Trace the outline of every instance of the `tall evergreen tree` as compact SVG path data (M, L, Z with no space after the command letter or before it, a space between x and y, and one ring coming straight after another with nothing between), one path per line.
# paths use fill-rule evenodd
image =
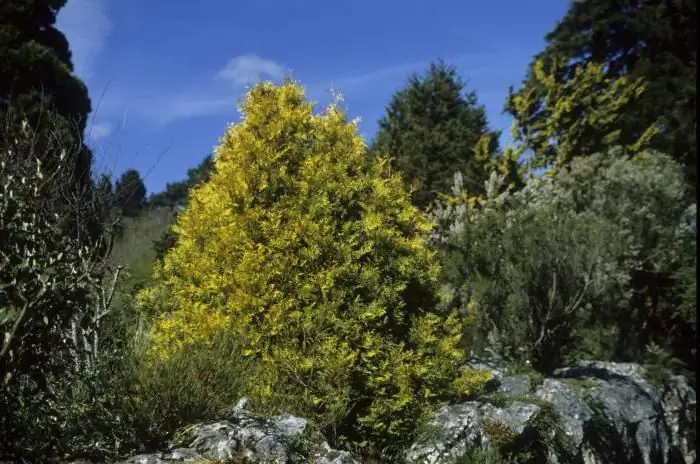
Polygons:
M413 205L399 178L382 159L365 167L365 146L353 125L335 103L319 115L307 101L300 86L287 79L280 87L265 82L250 90L241 109L245 118L226 133L217 149L213 176L192 191L190 200L176 221L177 244L154 269L153 282L136 297L144 314L156 314L145 351L154 366L181 365L179 355L210 349L219 337L227 336L240 341L240 352L226 352L252 367L244 388L261 413L278 413L279 409L307 417L335 443L348 445L381 462L396 462L421 422L443 396L468 396L483 386L487 376L458 366L463 354L457 346L462 326L456 315L435 308L438 266L423 236L431 224Z
M114 194L116 206L124 216L131 217L137 216L143 209L146 203L146 187L138 171L134 169L129 169L122 174L120 178L115 184L115 192Z
M91 106L86 85L74 74L68 40L55 26L57 14L67 0L13 0L0 2L0 148L5 152L11 147L14 139L24 131L23 124L27 123L33 133L33 146L24 156L39 156L45 172L53 174L52 179L62 186L61 213L66 218L66 233L80 236L84 242L96 243L102 235L99 207L91 175L92 153L83 142L83 135ZM64 163L71 163L65 170Z
M45 162L51 163L61 149L70 149L80 153L73 173L80 187L89 185L92 154L82 142L82 137L91 107L87 89L83 82L74 75L69 45L64 35L55 27L56 17L59 11L65 4L65 0L19 0L0 2L0 73L3 77L0 82L0 140L5 140L12 132L12 127L24 118L42 136L38 138L47 149L39 151L46 154Z
M430 64L425 76L412 75L409 80L408 85L393 96L386 110L386 114L379 122L379 130L370 150L371 155L387 154L393 158L392 166L403 173L405 179L413 189L412 200L416 206L426 209L440 193L449 193L455 169L462 172L467 189L475 194L482 193L488 172L483 162L476 154L475 146L482 136L491 135L491 141L487 151L493 156L498 150L498 132L489 131L484 105L479 105L475 92L464 92L465 84L459 77L454 67L447 65L441 60Z
M619 145L632 144L650 126L659 123L664 129L651 140L651 148L671 155L685 167L689 183L696 187L696 102L697 8L694 0L587 0L573 2L567 14L546 37L547 46L533 61L527 78L515 95L530 102L525 112L510 100L505 109L515 117L517 131L524 135L543 123L548 116L546 109L546 90L536 76L536 64L539 60L547 66L557 68L554 77L571 95L577 92L576 86L567 86L587 64L602 65L605 77L614 80L620 77L626 77L632 80L642 79L646 85L644 93L632 100L606 128L619 131ZM587 119L591 109L579 104L575 109L580 114L570 119L572 125ZM597 145L608 133L591 133L587 139L578 141L583 145ZM592 153L600 150L600 146L581 146L582 151ZM537 153L547 148L535 143L531 148ZM547 145L546 137L540 137L538 141ZM529 140L538 140L530 134Z

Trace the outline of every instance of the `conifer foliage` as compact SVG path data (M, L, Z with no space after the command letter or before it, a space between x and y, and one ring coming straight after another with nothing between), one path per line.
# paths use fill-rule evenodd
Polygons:
M431 223L411 202L399 176L391 171L386 160L365 164L365 145L336 102L317 115L300 87L290 80L280 86L263 83L251 89L241 109L244 119L227 131L215 153L215 169L210 179L193 190L186 210L181 213L174 228L178 240L154 271L154 284L138 296L143 308L156 313L148 347L154 363L183 351L205 347L215 334L228 331L243 340L242 356L254 362L258 371L247 380L250 397L261 409L290 412L311 418L337 442L349 444L368 454L390 453L412 438L414 428L442 395L470 394L485 382L484 375L457 367L463 354L458 345L463 330L457 315L437 312L435 286L440 268L425 243Z
M412 197L414 204L425 210L440 193L450 193L452 175L456 169L462 172L467 189L474 194L482 194L489 172L489 161L498 151L498 133L489 130L484 106L479 105L475 92L464 93L465 84L457 74L456 69L439 60L431 64L425 76L412 75L406 87L395 94L387 107L386 115L379 122L379 130L370 152L392 157L392 166L401 172L408 184L413 190ZM477 153L476 145L485 135L489 141L484 154Z
M612 131L616 132L616 144L632 146L651 126L659 125L664 128L650 140L650 148L669 154L684 167L688 183L695 189L697 181L696 113L697 75L697 2L690 0L588 0L571 2L567 13L545 37L547 45L533 60L526 79L515 94L522 100L519 104L508 103L506 110L515 118L517 131L522 138L533 142L531 148L536 151L550 148L545 134L539 130L551 116L550 108L556 106L556 113L569 115L559 120L563 133L585 130L586 137L578 142L579 149L592 153L605 149L605 139ZM597 95L594 88L581 88L576 84L584 74L592 84L592 69L598 72L597 83L634 82L644 81L645 92L630 99L624 93L630 86L613 84ZM617 106L620 110L615 119L601 119L600 103L603 108ZM541 76L543 71L551 76L544 86ZM552 93L552 87L558 87L556 99ZM612 92L616 87L622 91L620 96ZM540 136L531 138L537 132Z

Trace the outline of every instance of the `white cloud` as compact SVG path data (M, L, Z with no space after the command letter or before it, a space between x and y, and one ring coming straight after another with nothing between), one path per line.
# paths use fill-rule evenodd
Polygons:
M60 10L57 20L57 26L66 36L70 44L76 75L85 80L89 80L93 75L97 61L106 44L109 35L112 29L112 23L108 15L107 0L72 0L67 2L66 6Z
M88 136L91 140L96 141L108 137L112 134L114 128L112 124L105 122L96 123L88 127Z
M394 87L403 85L410 75L414 73L423 74L431 60L427 60L400 63L362 73L352 74L334 80L331 85L343 92L351 92L355 95L364 91L371 91L379 85L390 85ZM487 55L466 54L449 58L444 61L448 64L457 66L458 70L467 69L471 77L489 70L485 62L489 60Z
M255 83L265 77L275 80L284 77L285 73L284 67L275 61L264 59L254 54L244 54L236 57L230 60L224 68L217 74L216 78L232 82L235 86L240 87Z
M152 121L158 124L163 125L176 120L219 114L228 110L234 115L236 111L236 99L234 95L206 95L188 94L185 93L162 99L157 99L143 115Z
M283 77L287 74L285 66L274 61L261 58L254 54L245 54L233 58L218 72L213 75L213 80L233 84L234 89L227 85L216 85L209 81L190 82L186 88L174 93L160 93L135 95L131 89L119 95L112 90L107 98L101 102L100 111L120 114L126 110L133 116L157 126L163 126L175 121L192 118L215 115L230 114L233 118L237 113L237 104L245 86L265 78L276 80ZM412 72L423 73L430 60L400 63L362 73L352 74L336 79L332 82L325 80L313 82L301 81L311 98L327 95L329 87L337 89L340 93L351 93L354 97L381 88L398 88ZM469 54L454 56L445 60L448 64L456 65L462 74L472 77L479 75L491 79L490 74L497 70L493 63L501 59L503 55L493 54Z
M343 90L360 87L380 81L400 77L407 77L413 72L420 72L425 65L425 62L409 62L390 66L380 69L339 79L335 81L334 85Z
M263 78L280 79L286 74L285 68L280 64L270 60L263 59L254 54L246 54L230 59L226 66L213 76L213 81L225 81L234 85L234 91L228 86L213 85L209 82L190 83L187 89L171 94L156 94L135 96L130 90L118 96L112 92L101 104L100 110L110 112L118 112L126 110L132 115L160 126L179 120L198 117L229 113L234 117L237 111L237 103L244 86L255 83Z

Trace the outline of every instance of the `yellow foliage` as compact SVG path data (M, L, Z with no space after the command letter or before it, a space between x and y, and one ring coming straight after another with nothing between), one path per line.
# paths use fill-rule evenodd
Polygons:
M507 105L510 112L515 116L511 131L512 139L521 145L521 150L533 150L532 167L549 169L548 174L553 176L560 167L568 165L573 157L589 155L619 143L622 135L616 124L618 119L626 110L646 89L646 83L642 80L624 76L611 78L606 74L604 64L591 62L575 69L574 75L562 82L561 77L568 63L559 58L551 58L546 62L540 59L534 63L530 80L515 94L511 94ZM650 141L659 131L658 124L653 124L641 134L626 134L634 137L634 141L624 148L633 155L647 147Z
M179 215L176 227L177 243L154 273L154 284L140 293L138 301L146 313L155 314L148 347L153 360L164 359L225 329L241 339L244 356L258 367L248 384L251 400L263 410L283 411L304 415L370 453L409 440L417 424L441 397L472 394L484 384L483 375L459 369L463 354L458 345L463 329L456 314L437 314L435 290L440 267L425 243L431 224L412 204L399 176L391 173L385 159L366 164L364 143L336 103L316 115L299 85L289 80L279 87L266 82L251 89L242 105L243 121L230 127L215 150L215 171L209 180L191 192L188 208Z

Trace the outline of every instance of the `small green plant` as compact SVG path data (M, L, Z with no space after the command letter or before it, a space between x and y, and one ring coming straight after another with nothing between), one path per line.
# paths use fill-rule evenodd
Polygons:
M225 332L212 338L209 344L194 345L163 362L154 364L143 358L143 345L136 346L136 357L138 364L137 393L135 397L142 422L148 426L146 432L152 443L163 443L167 440L174 439L177 431L184 427L200 421L222 419L234 404L245 394L244 385L251 374L250 362L241 356L240 340Z
M679 373L685 374L688 378L692 377L687 370L687 366L679 359L673 356L669 350L654 342L650 342L646 347L643 361L644 371L643 376L645 380L655 387L660 393L664 391L672 375Z
M434 443L439 441L443 439L447 436L447 430L444 426L430 423L425 423L418 427L416 434L416 442L423 443Z
M518 448L528 454L528 462L533 464L545 462L549 453L554 454L562 462L573 462L576 452L574 444L563 428L561 415L552 404L545 401L537 402L541 409L529 423L521 437L522 442Z
M286 443L287 451L287 462L290 464L302 464L313 461L313 455L316 447L313 440L313 434L309 433L302 435L295 435L287 439Z
M485 418L482 421L482 426L485 434L490 441L500 448L507 447L517 438L517 434L506 424L502 422Z
M573 444L563 429L560 414L551 403L529 394L525 395L510 395L498 393L493 393L480 396L480 400L502 409L515 402L537 405L540 409L528 423L521 434L516 436L503 429L502 424L485 421L484 425L486 433L497 437L494 441L499 445L498 450L499 455L508 457L513 462L528 464L537 464L545 461L546 457L550 451L560 458L564 462L571 462L575 453Z
M528 375L528 378L530 382L530 391L534 391L540 386L543 384L545 377L541 373L534 371Z

